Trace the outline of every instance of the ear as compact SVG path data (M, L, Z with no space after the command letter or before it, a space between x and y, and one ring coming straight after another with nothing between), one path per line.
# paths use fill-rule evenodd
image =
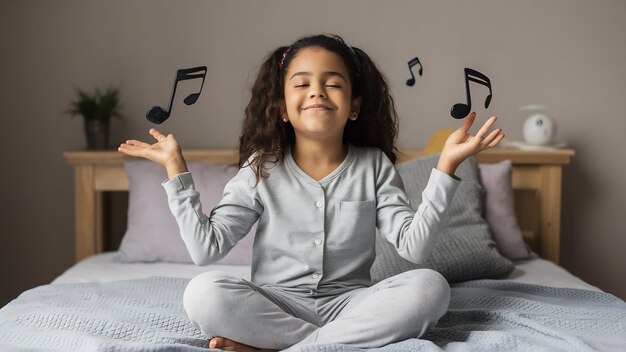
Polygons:
M286 109L286 104L284 99L281 99L280 104L280 111L281 117L283 120L288 119L288 117Z
M351 105L351 113L356 113L357 115L359 114L362 102L362 97L357 97L353 99Z

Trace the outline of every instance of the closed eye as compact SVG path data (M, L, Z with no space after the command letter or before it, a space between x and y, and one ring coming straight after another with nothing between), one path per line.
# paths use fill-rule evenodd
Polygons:
M308 84L302 84L298 85L293 86L297 88L303 87L307 87L310 85ZM341 87L340 85L326 85L326 87L338 88L342 88Z

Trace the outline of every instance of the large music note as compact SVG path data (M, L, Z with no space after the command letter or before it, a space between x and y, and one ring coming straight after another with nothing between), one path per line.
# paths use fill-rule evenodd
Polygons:
M199 97L203 86L207 71L207 66L200 66L191 68L177 70L174 86L172 92L168 109L165 110L159 106L154 106L147 111L146 116L148 120L156 124L160 124L169 118L171 111L173 102L175 95L178 82L191 79L202 78L202 81L200 89L197 93L193 93L189 95L183 100L186 105L191 105L195 103Z
M415 83L415 77L412 70L412 67L418 64L419 64L419 68L418 73L422 77L423 67L418 57L414 58L408 62L408 66L412 77L405 82L409 86L413 86Z
M489 105L492 97L492 90L491 83L489 78L483 74L475 70L469 68L465 68L465 79L466 91L467 103L458 103L452 106L450 113L453 118L457 119L461 119L466 117L470 113L471 109L471 100L469 82L470 81L484 85L489 88L489 94L486 98L484 104L487 109Z

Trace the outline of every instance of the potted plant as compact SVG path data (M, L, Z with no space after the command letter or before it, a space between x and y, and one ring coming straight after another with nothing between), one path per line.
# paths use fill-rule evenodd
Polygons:
M78 98L76 101L71 102L70 109L66 112L73 116L80 115L84 118L84 128L86 136L88 149L93 150L104 149L108 149L108 144L110 120L114 117L122 117L119 111L120 107L119 96L119 89L110 87L102 94L98 88L93 96L77 88Z

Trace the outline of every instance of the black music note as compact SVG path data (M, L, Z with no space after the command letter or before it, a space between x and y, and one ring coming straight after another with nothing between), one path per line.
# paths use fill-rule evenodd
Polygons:
M417 64L419 64L419 68L418 73L422 77L423 67L418 57L416 57L411 60L408 63L409 68L412 78L408 79L405 83L409 86L413 86L415 83L415 77L412 71L412 67L416 65Z
M191 79L202 78L202 83L200 89L197 93L193 93L189 95L183 100L186 105L191 105L195 103L200 96L206 75L207 70L207 66L200 66L191 68L177 70L176 77L169 104L168 110L165 110L159 106L154 106L150 108L146 114L148 120L156 124L160 124L169 118L178 82Z
M489 94L485 100L485 108L488 108L492 97L492 90L491 83L489 78L483 74L475 70L468 68L464 68L465 76L465 81L466 89L467 103L458 103L452 106L450 113L453 118L457 119L461 119L466 117L470 113L471 109L471 100L469 82L470 81L484 85L489 88Z

